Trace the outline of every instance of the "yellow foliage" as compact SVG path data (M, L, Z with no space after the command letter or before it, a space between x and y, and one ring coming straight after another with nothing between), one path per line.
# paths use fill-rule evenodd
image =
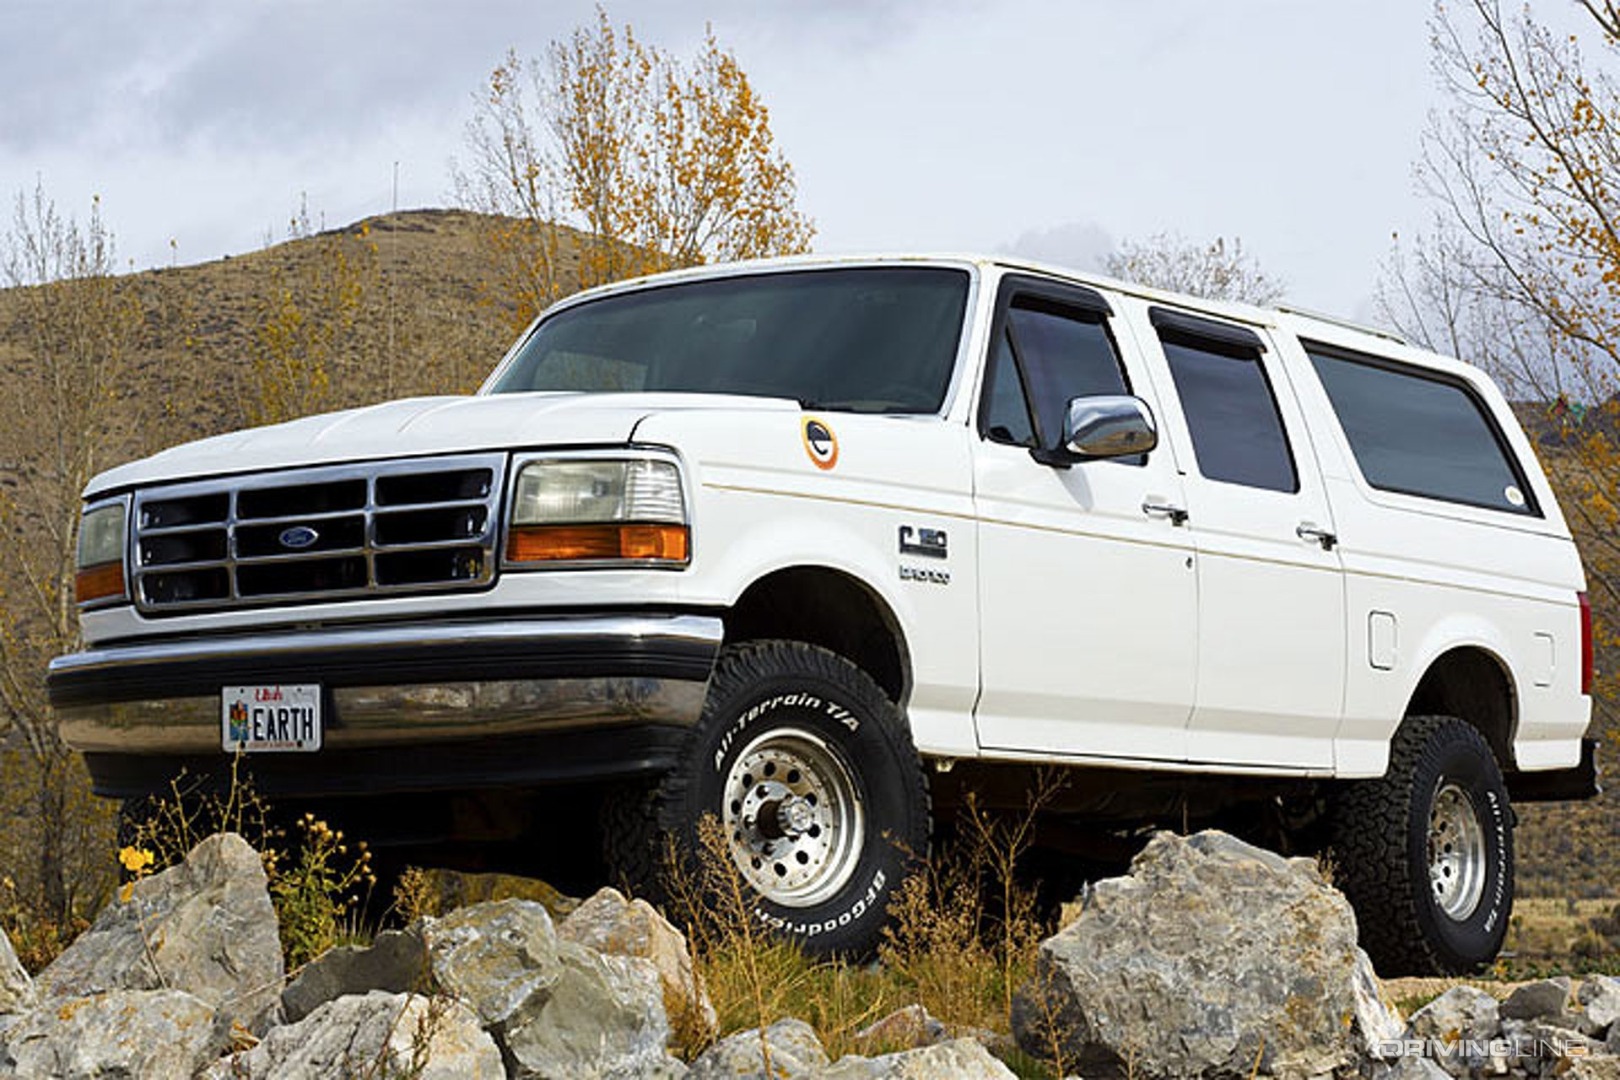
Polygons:
M478 113L468 127L469 162L456 176L462 199L471 206L507 220L491 229L488 242L495 268L490 294L519 326L569 291L619 279L706 262L796 253L808 250L814 225L797 210L794 172L774 142L767 110L735 56L709 33L696 57L685 62L616 27L599 6L596 22L551 45L544 63L521 60L514 51L491 73ZM577 257L564 259L561 226L583 233Z
M246 406L249 421L256 424L274 423L337 408L372 357L361 355L368 340L356 332L374 295L381 291L376 246L363 226L355 237L344 234L307 238L319 246L315 258L302 260L292 272L274 269L258 312L252 368L255 385Z

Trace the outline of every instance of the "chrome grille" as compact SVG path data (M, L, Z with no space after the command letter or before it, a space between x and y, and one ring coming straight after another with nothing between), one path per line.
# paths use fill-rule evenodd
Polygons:
M288 602L338 600L390 594L478 588L494 579L504 454L409 460L284 471L146 489L135 494L133 566L136 606L150 614L248 607Z

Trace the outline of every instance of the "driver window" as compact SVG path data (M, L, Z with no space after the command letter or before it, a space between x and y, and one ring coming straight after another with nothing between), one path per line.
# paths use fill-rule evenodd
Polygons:
M994 348L983 416L984 434L993 441L1054 449L1061 443L1066 405L1074 397L1131 393L1110 334L1101 314L1067 309L1042 298L1015 296ZM1139 463L1140 456L1123 460Z

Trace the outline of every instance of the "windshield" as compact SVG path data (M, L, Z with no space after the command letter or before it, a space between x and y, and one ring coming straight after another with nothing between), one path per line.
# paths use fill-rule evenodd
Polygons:
M541 322L491 388L492 393L539 391L615 392L667 391L769 396L795 399L807 408L878 413L934 413L941 409L950 381L965 311L969 277L965 270L919 267L867 267L754 274L670 285L612 296L568 308Z

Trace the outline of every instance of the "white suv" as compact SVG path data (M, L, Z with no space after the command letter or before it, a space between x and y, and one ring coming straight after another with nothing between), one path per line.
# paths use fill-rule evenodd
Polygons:
M1363 915L1363 941L1383 971L1466 971L1496 954L1513 900L1512 799L1577 798L1595 791L1590 715L1591 640L1580 561L1547 481L1504 398L1477 369L1332 320L1197 300L995 258L794 259L679 272L598 289L558 303L520 339L477 396L403 401L208 439L108 471L86 490L78 582L86 649L52 664L50 693L101 794L133 799L159 789L181 766L206 773L238 751L271 797L569 789L568 806L600 805L610 866L650 884L661 832L685 838L714 814L766 920L822 951L872 948L896 888L969 789L982 805L1021 804L1037 770L1061 765L1067 783L1048 809L1042 842L1083 855L1148 823L1233 822L1296 849L1335 848L1337 879Z

